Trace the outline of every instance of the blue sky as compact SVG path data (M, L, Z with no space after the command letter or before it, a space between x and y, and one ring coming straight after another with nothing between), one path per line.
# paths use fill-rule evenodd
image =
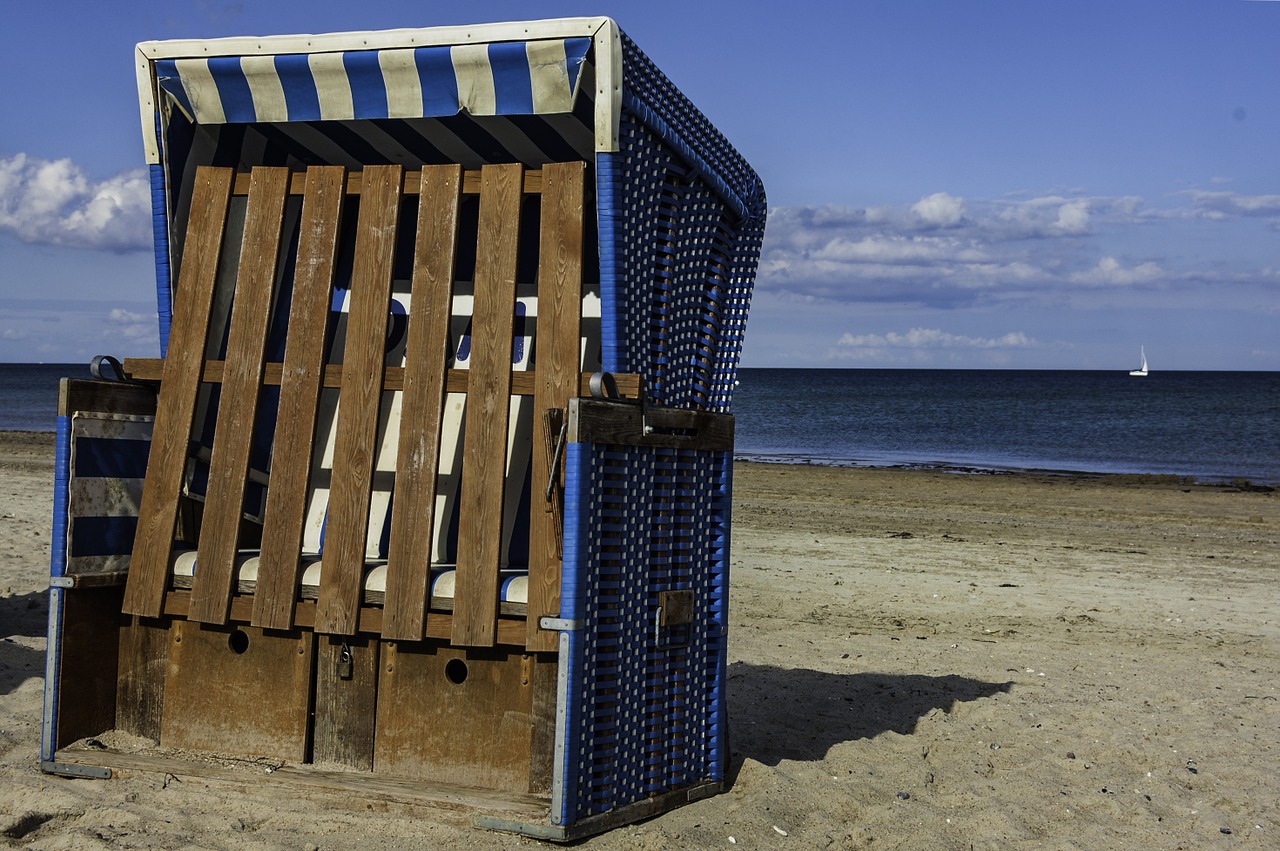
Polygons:
M420 2L367 0L358 3L141 0L115 5L72 2L11 4L0 57L0 255L0 361L86 361L95 354L154 356L158 348L147 197L132 58L135 42L152 39L371 29L579 15L611 15L749 159L766 182L771 213L743 359L747 366L1132 368L1143 344L1154 369L1280 369L1280 29L1280 3L1270 0L867 0L825 3Z

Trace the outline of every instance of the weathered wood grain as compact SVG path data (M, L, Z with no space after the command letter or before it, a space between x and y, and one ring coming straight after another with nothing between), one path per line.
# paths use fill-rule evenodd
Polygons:
M213 626L178 620L171 625L160 742L161 746L274 758L303 762L307 749L309 689L315 636L307 632L267 633L252 626L232 627Z
M379 653L379 641L370 637L327 636L319 639L317 650L313 744L313 762L320 765L335 765L359 771L371 771L373 767L375 711Z
M316 630L323 633L354 634L360 603L379 412L382 390L386 338L403 170L399 165L366 167L357 228L342 383L339 406L333 470L333 486L330 495Z
M693 410L652 407L642 408L638 405L579 398L571 406L570 432L569 439L578 442L720 451L732 450L734 443L734 419L732 415Z
M123 608L126 613L150 617L159 616L163 600L182 481L208 335L210 312L215 288L233 174L231 170L200 167L195 176L182 265L174 298L174 313L144 487Z
M307 173L302 208L296 267L285 352L279 380L281 388L263 530L263 540L253 614L253 625L275 629L291 629L299 575L309 471L315 438L315 424L324 366L324 350L342 208L345 171L338 167L312 167Z
M495 640L498 582L502 531L515 295L515 281L520 219L522 168L519 164L485 165L482 170L472 326L472 348L465 420L453 637L453 644L465 646L491 646Z
M541 763L536 784L531 783L533 766L531 755L539 720L534 717L535 686L554 682L554 662L536 656L491 649L464 649L431 642L394 642L384 644L379 684L374 774L446 782L510 793L529 793L531 785L544 786ZM541 667L552 671L550 677L535 669Z
M119 627L120 644L119 648L115 727L126 732L155 740L159 740L169 644L169 622L164 620L132 617Z
M383 632L385 638L413 640L422 638L426 619L440 441L450 343L449 334L462 169L458 166L436 166L423 169L412 283L412 309L409 319L394 497L392 507Z
M569 398L577 394L580 368L585 166L581 162L545 165L541 206L537 333L535 355L537 383L535 390L532 447L533 486L531 490L528 595L528 648L532 651L556 651L559 633L539 629L540 616L558 616L560 581L560 514L556 509L560 494L557 488L548 500L545 487L552 474L553 448L557 435L548 434L548 410L565 408Z
M216 422L194 584L191 619L219 625L226 622L234 576L234 565L255 419L258 406L267 334L280 251L280 237L289 170L284 168L253 168L227 343L226 367Z

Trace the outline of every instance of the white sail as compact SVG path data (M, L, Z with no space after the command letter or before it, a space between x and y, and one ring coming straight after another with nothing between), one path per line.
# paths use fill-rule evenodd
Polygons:
M1141 366L1139 369L1130 371L1130 376L1144 376L1148 375L1148 365L1145 353L1145 346L1141 347Z

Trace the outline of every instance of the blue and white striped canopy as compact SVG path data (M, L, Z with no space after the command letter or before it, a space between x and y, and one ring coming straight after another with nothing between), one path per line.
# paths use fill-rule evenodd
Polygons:
M616 149L621 90L621 35L609 18L569 18L560 20L344 33L143 42L137 46L137 69L143 134L148 162L173 172L185 168L191 155L243 168L258 164L306 165L327 162L351 166L386 161L411 166L447 160L474 167L486 162L522 161L532 167L558 159L580 159Z
M464 113L474 116L568 113L572 111L583 66L592 43L591 37L531 41L313 53L157 59L155 65L156 83L197 125L217 124L440 117Z

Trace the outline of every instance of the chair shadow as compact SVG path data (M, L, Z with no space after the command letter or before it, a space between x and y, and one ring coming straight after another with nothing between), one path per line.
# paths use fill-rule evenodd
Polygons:
M783 760L821 761L834 745L875 736L885 731L911 735L920 719L936 708L948 713L958 704L1009 692L1014 682L992 683L955 675L935 676L866 672L843 674L738 662L728 665L731 746L730 779L735 780L743 761L748 758L773 767ZM744 718L747 713L734 707L752 706L749 721Z
M40 591L0 598L0 695L10 694L30 678L44 676L45 654L41 651L33 649L11 640L16 637L32 637L43 636L47 633L48 613L48 591Z

